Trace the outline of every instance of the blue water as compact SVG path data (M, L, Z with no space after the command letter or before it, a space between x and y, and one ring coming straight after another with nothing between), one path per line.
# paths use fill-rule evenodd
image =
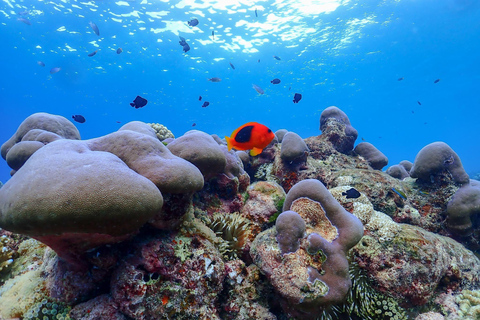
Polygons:
M434 141L444 141L456 151L469 174L480 172L479 156L480 82L480 5L474 0L302 0L250 1L246 0L174 1L63 1L3 0L0 4L1 63L2 67L0 99L0 143L6 141L26 117L35 112L48 112L69 118L76 113L88 119L84 124L75 123L84 139L94 138L114 131L127 122L134 120L163 123L177 136L193 128L224 137L245 122L257 121L275 130L285 128L306 137L319 135L319 118L323 109L333 104L343 110L359 133L358 143L364 140L372 143L388 157L390 166L404 159L413 161L420 148ZM136 110L129 105L138 94L147 99L147 106ZM2 159L0 165L0 181L7 182L10 170ZM192 49L186 55L178 43L180 36L184 37ZM199 26L191 27L185 22L193 18L199 19ZM101 36L94 33L88 22L96 22ZM294 105L292 99L298 91L304 98ZM259 85L266 93L260 96L251 85ZM217 76L223 80L217 84L206 80ZM52 75L48 72L55 66L62 70ZM276 86L269 82L278 77L282 82ZM17 19L22 18L30 20L31 26ZM201 108L203 101L211 102L207 108ZM124 50L120 55L116 53L118 46ZM87 55L96 50L97 54L91 58ZM46 67L39 66L36 61L43 61Z

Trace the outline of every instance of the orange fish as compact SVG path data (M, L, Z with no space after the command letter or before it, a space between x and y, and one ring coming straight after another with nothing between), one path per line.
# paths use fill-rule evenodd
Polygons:
M261 153L266 146L272 141L275 136L271 129L261 124L254 122L250 122L243 125L238 128L232 133L231 137L225 137L227 142L228 149L229 151L233 148L237 150L250 150L250 155L255 156Z

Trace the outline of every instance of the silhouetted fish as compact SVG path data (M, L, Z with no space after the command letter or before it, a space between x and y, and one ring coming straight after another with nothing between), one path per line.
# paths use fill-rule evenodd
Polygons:
M95 54L99 51L97 50L95 50L95 51L88 54L89 57L93 57L95 55L97 55Z
M28 25L32 25L31 24L30 20L29 20L25 18L17 18L17 20L22 22Z
M99 29L95 23L91 22L89 22L90 27L91 27L97 36L99 36Z
M439 82L440 80L441 79L436 79L434 82L435 84Z
M280 79L276 78L272 80L271 83L274 84L278 84L282 81Z
M221 78L215 77L211 77L213 78L209 78L208 81L215 82L220 82L221 80Z
M196 123L194 123L193 122L192 127L195 127L196 125Z
M255 16L258 17L257 10L257 8L255 8Z
M422 105L420 101L417 101L418 105Z
M405 78L401 77L396 80L400 81L405 80L403 79Z
M207 101L205 101L202 106L203 108L208 107L210 103Z
M214 31L213 29L212 31L212 39L214 40L215 37L213 36L215 36Z
M186 41L185 38L184 38L180 36L179 38L180 38L179 44L183 47L183 50L185 53L189 51L190 49L190 47Z
M202 96L199 96L199 99L197 100L201 101L202 100Z
M133 102L129 104L133 107L137 109L140 108L144 107L147 103L148 101L145 99L139 96L137 96Z
M275 58L277 60L281 60L281 58L275 55L272 57Z
M189 26L193 26L191 27L197 26L199 22L198 19L193 19L187 22Z
M86 120L84 116L80 115L73 115L72 117L74 121L81 123L85 123Z
M264 94L264 90L260 87L258 85L252 84L252 86L258 93L262 95Z
M231 68L235 70L235 67L230 61L229 65L230 63Z
M50 74L54 74L60 71L62 69L58 67L55 67L50 70Z
M302 95L298 93L295 93L293 101L293 103L297 103L302 99Z
M352 188L348 190L347 191L342 193L342 195L346 196L347 199L355 198L359 198L361 196L360 192L355 189L356 188Z
M118 48L116 51L117 54L119 54L123 52L123 49L122 48Z
M37 64L42 67L45 67L45 63L41 61L37 61Z

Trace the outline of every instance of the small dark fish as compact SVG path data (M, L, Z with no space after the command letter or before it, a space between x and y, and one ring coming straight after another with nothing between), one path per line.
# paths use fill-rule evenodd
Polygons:
M355 189L356 188L352 188L348 190L347 191L342 193L343 196L346 196L347 199L358 198L361 196L360 192Z
M29 20L25 18L18 18L17 20L22 22L28 25L32 25L31 24L30 20Z
M121 123L121 121L116 121L116 123Z
M37 61L37 64L42 67L45 67L45 63L41 61Z
M196 123L194 123L193 122L192 127L195 127L196 125Z
M291 86L290 85L288 90L290 91L291 90Z
M60 71L62 69L58 67L55 67L50 70L50 74L54 74Z
M297 103L302 99L302 95L298 93L295 93L293 101L293 103Z
M199 96L199 99L197 100L201 101L202 100L202 96Z
M255 16L258 17L257 10L257 8L255 8Z
M133 107L137 109L140 108L144 107L147 103L148 101L145 99L139 96L137 96L133 102L129 104Z
M262 95L264 94L264 90L260 87L258 85L252 84L252 86L258 93Z
M211 77L213 78L209 78L208 81L215 82L220 82L221 80L221 78L215 77Z
M91 22L89 22L90 27L91 27L96 35L99 36L99 29L95 23Z
M189 26L192 26L193 27L198 25L199 23L198 19L193 19L187 22Z
M405 79L402 77L401 77L397 79L397 81L401 81Z
M235 67L230 61L229 65L230 63L231 68L235 70Z
M272 80L271 83L274 84L278 84L282 81L280 79L276 78Z
M119 54L123 52L123 49L122 48L118 48L116 51L117 54Z
M420 101L417 101L418 105L422 105Z
M213 41L215 38L214 35L215 37L214 30L212 30L212 31L212 37Z
M272 57L275 58L277 60L281 60L281 58L275 55Z
M440 80L441 79L436 79L434 82L435 84L439 82Z
M412 109L411 113L414 114L414 111Z
M81 123L85 123L86 120L84 116L80 115L73 115L72 117L74 121Z
M179 44L183 47L183 50L185 53L189 51L190 50L190 46L187 43L185 39L186 38L184 38L180 36L179 38L180 38Z
M95 50L95 51L88 54L89 57L93 57L95 55L97 55L95 54L99 51L97 50Z
M24 16L29 15L29 11L27 10L23 10L25 11L18 12L18 15Z
M204 108L208 107L210 103L207 101L205 101L202 106Z
M366 140L362 137L361 140L364 141Z
M406 200L407 198L406 194L403 192L394 188L392 188L390 189L402 198L402 199Z
M257 62L260 63L260 59L259 58Z

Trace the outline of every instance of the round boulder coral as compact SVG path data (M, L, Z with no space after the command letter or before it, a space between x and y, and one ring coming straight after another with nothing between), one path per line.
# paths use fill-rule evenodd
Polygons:
M358 136L357 130L353 128L347 115L341 110L334 106L332 106L325 109L322 113L320 119L320 129L322 132L332 144L336 150L343 153L347 153L353 150L354 143Z
M388 164L388 158L372 144L367 142L361 142L355 147L354 151L359 155L364 158L373 169L380 170Z
M469 236L473 231L473 226L472 219L480 214L480 186L469 184L459 188L448 203L447 208L448 219L447 224L449 230L460 236Z
M293 132L287 132L283 137L280 156L282 160L288 162L293 161L297 159L301 159L306 160L306 155L309 150L306 144L302 138L297 134Z
M50 246L64 259L74 264L80 263L78 256L82 253L101 244L117 242L135 233L140 227L160 210L163 204L161 193L151 181L132 170L115 155L105 152L95 152L88 149L83 141L62 140L51 143L37 151L30 159L0 190L0 226L5 229L30 236Z
M44 113L35 113L26 118L20 125L14 135L1 146L1 156L6 160L8 165L14 170L18 170L32 154L42 147L43 145L62 138L80 140L80 135L76 127L67 119L61 116Z
M413 178L417 178L424 183L431 184L436 180L450 176L456 184L463 185L469 183L469 176L465 171L458 155L444 142L435 142L426 146L420 150L416 157L412 168L409 175Z

